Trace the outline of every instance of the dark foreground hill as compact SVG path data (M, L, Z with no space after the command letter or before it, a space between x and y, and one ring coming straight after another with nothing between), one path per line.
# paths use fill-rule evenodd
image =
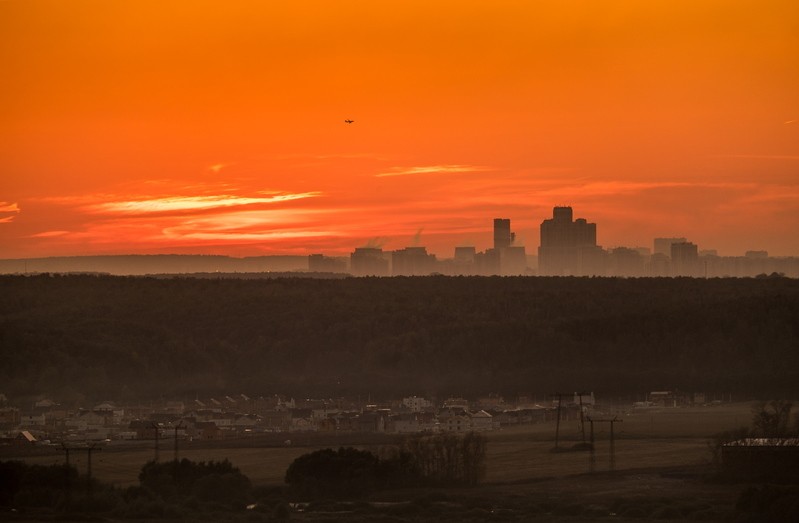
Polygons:
M470 396L496 391L504 394L588 390L622 394L662 389L788 396L799 394L799 281L788 279L720 279L450 278L446 277L252 280L40 275L0 277L0 392L14 396L41 393L66 396L80 394L105 399L227 393L334 395L456 394Z

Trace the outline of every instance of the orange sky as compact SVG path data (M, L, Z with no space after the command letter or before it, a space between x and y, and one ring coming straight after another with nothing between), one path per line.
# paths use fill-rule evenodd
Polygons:
M441 257L450 257L456 245L490 246L492 217L509 217L520 241L533 254L538 245L538 226L555 205L573 205L576 215L598 223L598 242L604 246L651 246L655 236L686 236L700 246L728 256L763 248L773 255L799 255L799 3L795 0L641 0L354 1L0 0L0 258L114 253L343 254L371 242L393 250L419 242Z

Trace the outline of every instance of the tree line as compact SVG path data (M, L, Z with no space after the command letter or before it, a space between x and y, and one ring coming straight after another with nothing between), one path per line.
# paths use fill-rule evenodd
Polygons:
M46 394L65 399L128 400L152 397L211 395L223 393L392 396L426 394L476 396L493 390L507 395L551 392L555 390L593 390L619 394L661 389L728 391L775 397L791 397L799 388L799 281L785 278L751 279L654 279L485 277L349 278L338 280L291 278L258 280L37 275L0 277L0 381L7 396Z

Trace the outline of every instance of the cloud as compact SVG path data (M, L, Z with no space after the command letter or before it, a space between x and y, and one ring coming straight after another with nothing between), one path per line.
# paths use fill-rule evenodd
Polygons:
M730 154L728 155L714 155L711 157L718 158L730 158L753 159L783 160L799 160L799 155L763 155L741 154ZM791 123L790 121L785 123Z
M30 237L39 238L47 238L63 236L71 234L71 231L59 230L55 230L51 231L47 231L31 235Z
M13 221L21 211L17 203L0 202L0 223L9 223Z
M394 167L391 171L375 174L374 177L388 177L412 175L427 174L441 174L471 172L478 172L490 170L490 167L463 165L434 165L432 166L402 167Z
M302 193L284 193L268 196L248 197L229 195L191 196L174 196L105 202L86 205L83 209L92 213L135 214L182 212L200 211L258 204L271 204L320 196L321 192L306 192Z
M231 164L218 163L216 164L211 165L207 168L214 173L219 173L222 169L229 166Z

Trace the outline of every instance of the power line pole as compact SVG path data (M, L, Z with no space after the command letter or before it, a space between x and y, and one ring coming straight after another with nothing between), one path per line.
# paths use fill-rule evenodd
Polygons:
M558 397L557 413L556 420L556 424L555 443L554 450L558 450L559 446L559 429L560 425L561 413L562 398L563 394L561 393L555 393L548 396L552 398Z
M69 478L70 463L69 456L70 451L83 452L87 452L87 493L88 497L92 497L92 452L98 452L103 449L96 447L96 443L89 446L75 447L68 447L62 443L62 448L66 456L67 478L66 486L67 488L67 499L69 500L71 485Z
M179 424L174 427L174 461L177 462L178 460L178 430L183 427L183 423L182 420Z
M155 435L154 458L154 462L157 463L159 462L159 440L160 430L158 424L154 423L151 423L152 428L155 430Z
M62 448L65 453L65 490L66 506L69 507L71 499L71 485L70 470L71 472L69 453L70 449L62 443Z
M580 425L582 436L582 441L584 445L586 439L585 430L584 415L583 400L583 396L587 394L587 392L581 391L576 393L579 397L580 419Z
M591 455L589 463L589 468L590 472L594 472L594 437L593 424L594 422L603 423L610 423L610 470L615 471L615 438L614 423L624 422L615 416L611 419L592 419L589 417L588 419L591 424Z

